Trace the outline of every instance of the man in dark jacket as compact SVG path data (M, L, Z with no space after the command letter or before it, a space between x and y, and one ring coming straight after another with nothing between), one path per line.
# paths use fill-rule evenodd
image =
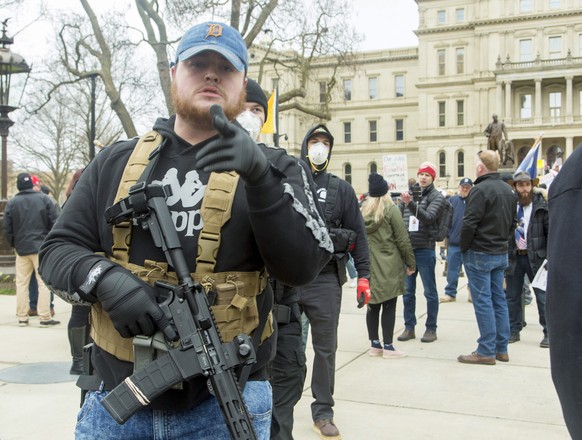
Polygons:
M462 265L462 257L460 249L460 237L467 198L473 185L472 179L465 177L459 182L458 194L451 197L449 201L453 207L453 216L447 237L447 270L446 275L447 283L444 296L440 298L440 303L454 302L456 299L458 282Z
M38 275L39 258L38 253L44 239L55 223L57 214L53 203L46 195L33 189L33 184L30 174L22 173L17 176L17 187L19 191L13 198L8 201L4 214L4 234L8 243L15 248L16 254L15 268L16 274L17 314L20 326L27 326L29 322L29 284L32 276L36 277L38 285L37 313L39 317L41 327L55 326L61 322L51 319L50 304L50 292Z
M581 262L582 236L580 229L582 220L582 148L577 148L566 160L549 189L550 232L548 238L548 270L546 311L549 340L551 341L550 354L552 378L560 400L565 421L572 439L582 439L582 389L580 379L582 375L582 277Z
M358 204L358 199L352 187L344 180L326 171L332 152L334 138L325 125L318 125L308 131L302 143L301 158L310 166L317 187L318 199L324 208L326 220L334 246L334 257L313 282L299 289L300 298L299 302L310 323L314 356L313 370L311 386L312 394L315 399L311 406L314 429L323 438L339 438L340 434L333 421L333 395L335 376L335 359L337 347L337 332L341 303L342 286L346 281L346 266L348 250L353 257L358 275L357 296L362 306L369 300L369 256L364 223Z
M549 229L549 216L547 204L542 195L533 191L539 179L532 179L528 172L519 171L513 176L512 183L518 196L517 213L517 227L515 231L515 237L509 237L509 259L510 267L506 277L507 285L507 297L511 333L509 343L520 341L520 332L523 326L523 308L524 302L523 293L524 277L527 276L531 283L547 255L547 240ZM546 295L544 290L534 287L540 323L544 335L539 347L546 348L550 347L547 335L545 307Z
M457 360L462 363L495 365L496 360L507 362L509 358L507 347L510 332L507 302L503 288L504 272L508 264L508 239L515 226L514 222L516 197L510 186L502 181L498 169L500 159L497 151L487 150L478 153L476 172L477 178L468 198L461 234L461 251L463 255L463 262L468 278L472 301L480 334L477 350L468 355L460 355Z
M207 378L200 375L182 383L181 389L170 389L153 400L123 425L119 425L99 402L115 387L133 373L134 362L131 338L138 335L152 335L158 328L170 339L176 334L156 300L157 292L150 284L157 278L171 280L174 268L168 267L163 251L155 245L150 232L138 226L112 229L102 214L116 201L123 179L163 185L172 190L166 200L189 270L208 293L222 337L227 343L239 333L252 333L257 360L242 393L259 439L269 437L272 402L267 367L273 353L271 318L273 295L266 278L266 271L289 285L302 285L312 281L331 256L332 246L322 218L306 189L310 186L304 169L284 151L256 143L241 126L231 121L243 110L248 54L244 40L237 30L223 23L209 22L191 27L181 39L171 71L173 101L176 114L167 119L159 118L153 127L163 139L155 154L144 156L150 167L128 174L126 164L139 165L131 156L138 139L117 143L103 150L86 168L41 250L41 274L57 294L71 302L92 305L91 334L95 342L92 358L95 373L102 382L98 389L87 393L76 429L76 439L92 439L96 431L106 433L108 438L129 439L154 438L160 428L166 438L195 438L231 439L217 402L207 387ZM217 218L226 220L217 225ZM227 199L221 193L232 194Z
M439 299L436 285L435 268L436 264L435 241L432 237L431 231L435 226L444 208L445 198L434 186L434 180L436 176L436 168L431 162L423 162L418 169L417 176L419 187L413 187L421 193L416 197L408 192L401 193L401 199L404 204L404 222L408 229L411 244L414 251L416 263L416 270L413 274L406 277L406 291L403 297L405 331L398 337L398 341L407 341L415 338L415 328L417 321L415 312L416 306L416 281L419 273L424 287L424 293L427 303L427 309L426 330L420 342L431 343L437 340L437 320L439 305Z

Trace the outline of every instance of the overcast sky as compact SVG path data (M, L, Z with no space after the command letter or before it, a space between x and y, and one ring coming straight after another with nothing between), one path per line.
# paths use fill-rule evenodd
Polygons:
M357 31L365 35L365 39L361 45L361 50L373 50L414 46L418 46L418 40L413 31L418 28L418 7L415 0L351 0L355 10L354 21Z
M413 31L418 27L418 7L415 0L351 0L354 10L354 26L359 33L364 35L364 40L360 45L359 50L374 50L415 46L419 43ZM38 38L44 32L50 32L50 25L45 22L36 22L23 29L35 16L35 6L39 0L27 0L26 9L18 14L9 8L3 8L0 12L0 22L11 16L8 31L9 36L15 36L15 44L12 48L15 52L21 54L28 60L28 55L35 54L43 50L43 40ZM55 8L61 9L67 5L78 11L82 11L79 0L51 0ZM97 11L119 0L91 0L91 4ZM21 32L14 35L17 30Z

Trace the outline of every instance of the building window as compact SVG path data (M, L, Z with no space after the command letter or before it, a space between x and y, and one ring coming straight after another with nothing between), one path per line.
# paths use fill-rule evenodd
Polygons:
M456 101L457 109L457 125L459 126L463 126L464 124L464 100L458 100Z
M352 80L350 79L344 79L343 83L344 87L344 100L347 101L351 101L352 97Z
M444 127L445 125L446 116L445 109L445 101L439 101L438 104L438 126L440 127Z
M550 117L551 123L559 122L561 114L561 92L550 92L549 95L549 103Z
M464 167L464 152L461 151L457 153L457 176L462 178L465 174Z
M530 94L523 94L521 95L520 96L520 117L522 120L525 119L530 119L532 116L532 95Z
M444 10L440 10L438 11L437 12L437 24L445 24L446 22L446 11Z
M403 97L405 93L405 86L404 75L395 75L394 80L395 78L395 96L398 97Z
M377 140L377 121L375 120L370 120L369 123L369 141L372 142L376 142Z
M464 48L456 48L456 62L457 74L463 74L464 72L464 58L465 52Z
M376 77L373 77L369 78L369 98L372 99L377 99L378 97L378 78Z
M376 162L371 162L369 166L369 173L377 173L377 166Z
M446 71L445 67L446 65L446 51L445 49L441 49L437 51L438 65L438 75L443 76L441 75L445 75Z
M557 9L561 7L561 0L550 0L550 9Z
M463 8L457 8L455 12L456 20L458 22L464 22L465 20L465 9Z
M395 140L398 141L403 141L404 139L404 120L402 119L395 119Z
M350 185L352 182L352 169L351 164L348 163L344 165L344 180L346 180Z
M532 0L520 0L520 12L531 12L532 8Z
M549 46L549 58L552 59L557 59L562 57L561 42L561 36L557 36L553 37L550 37L548 41L549 41L548 48Z
M344 129L344 143L352 143L351 122L345 122L343 123Z
M327 85L325 81L321 81L320 83L319 81L319 101L320 103L324 103L326 102L327 92Z
M438 155L439 169L439 176L440 178L445 177L447 173L446 170L446 155L444 151L440 151Z
M526 39L522 40L519 40L519 58L520 62L525 62L532 61L533 59L533 53L532 40L530 39Z

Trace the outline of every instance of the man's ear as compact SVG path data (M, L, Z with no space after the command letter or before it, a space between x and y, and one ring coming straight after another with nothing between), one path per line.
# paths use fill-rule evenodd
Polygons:
M171 78L173 81L177 67L177 65L176 63L172 63L170 67L170 72Z

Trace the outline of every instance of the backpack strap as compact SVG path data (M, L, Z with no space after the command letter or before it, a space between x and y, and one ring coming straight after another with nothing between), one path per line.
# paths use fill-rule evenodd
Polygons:
M239 178L239 176L236 172L232 171L231 172L211 173L204 196L201 208L201 214L204 225L199 235L198 246L198 256L196 260L196 273L214 273L218 251L220 247L221 239L221 228L231 217L234 198Z
M333 209L336 204L339 185L339 179L336 175L329 173L329 177L326 197L325 206L325 219L328 226L329 227L333 226L331 221Z
M163 138L161 134L155 130L151 130L139 139L124 169L113 204L117 203L129 194L129 189L139 180L150 161L150 155L161 145ZM132 229L132 221L126 221L112 227L113 240L112 253L114 258L123 262L129 263L130 244Z

